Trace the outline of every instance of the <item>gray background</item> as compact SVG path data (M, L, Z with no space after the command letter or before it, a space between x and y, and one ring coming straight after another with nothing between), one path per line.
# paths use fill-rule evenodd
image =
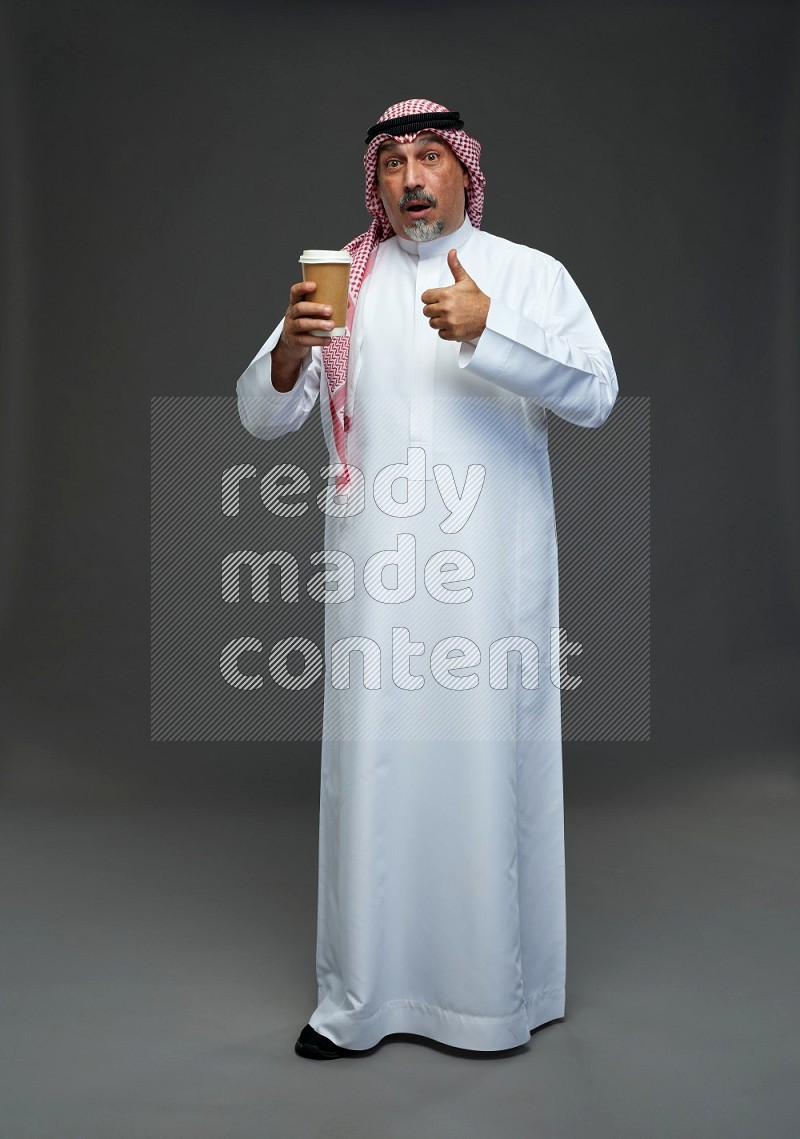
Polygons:
M253 3L33 3L0 8L2 108L2 623L4 978L3 1136L417 1136L796 1135L797 656L800 572L797 331L798 9L793 3L433 6L264 6ZM290 1044L314 1007L317 745L149 742L149 411L151 395L228 395L284 308L299 246L342 244L363 229L362 134L388 104L415 95L456 107L484 146L487 229L552 253L577 280L610 344L623 394L652 397L652 742L565 747L570 943L567 1020L537 1033L521 1051L486 1059L397 1038L366 1058L315 1066L293 1056Z

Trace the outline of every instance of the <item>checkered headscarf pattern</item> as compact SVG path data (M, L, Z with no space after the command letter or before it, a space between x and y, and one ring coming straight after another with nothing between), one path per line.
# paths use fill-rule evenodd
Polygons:
M481 145L462 129L425 128L421 131L396 136L388 131L374 136L368 145L364 157L366 184L365 205L374 219L366 232L353 239L344 249L353 257L350 273L346 334L334 338L321 349L328 386L334 442L338 459L344 470L335 479L337 493L346 491L351 481L346 458L346 443L351 424L344 411L345 405L351 330L356 303L362 283L371 268L378 245L395 235L384 209L375 180L378 150L383 142L393 139L402 143L410 142L420 133L435 134L448 143L469 172L469 183L466 189L466 211L472 226L480 228L483 210L485 179L480 167ZM446 107L426 100L412 99L390 106L379 118L378 123L413 114L446 111Z

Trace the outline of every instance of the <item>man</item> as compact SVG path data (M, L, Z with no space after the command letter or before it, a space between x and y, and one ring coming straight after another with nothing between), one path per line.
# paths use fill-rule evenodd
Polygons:
M481 231L484 186L479 144L466 133L457 112L421 99L389 107L366 135L366 202L373 219L369 230L346 246L352 257L347 335L327 340L318 333L332 329L331 311L307 299L314 282L295 283L284 318L237 383L240 416L247 430L266 440L300 428L322 390L322 422L331 457L325 560L352 569L326 600L326 677L321 780L317 959L318 1005L294 1047L301 1056L322 1060L372 1048L389 1033L413 1033L464 1049L501 1050L521 1045L537 1026L563 1017L565 1009L565 894L559 686L566 666L560 656L556 543L545 410L586 427L602 425L619 390L610 353L585 301L564 267L548 255Z

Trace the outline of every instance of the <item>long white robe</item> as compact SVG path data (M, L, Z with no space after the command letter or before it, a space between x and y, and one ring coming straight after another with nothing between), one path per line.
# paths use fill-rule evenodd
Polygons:
M545 409L588 428L604 423L617 396L612 357L588 306L565 268L549 255L474 229L467 219L456 233L422 245L396 237L381 245L356 307L348 379L348 408L353 417L347 459L365 475L363 510L326 518L326 550L347 552L356 567L352 596L326 605L326 662L321 781L317 960L318 1004L308 1023L344 1048L367 1049L392 1032L414 1033L466 1049L499 1050L527 1042L531 1029L565 1014L565 882L559 681L557 553ZM333 464L330 415L320 349L311 351L293 391L279 394L271 385L270 354L282 330L281 321L237 383L242 424L257 437L272 439L302 426L322 390L321 417ZM445 257L450 248L491 301L486 329L474 343L445 342L430 327L419 298L425 290L454 283ZM467 518L454 511L453 491L471 501L465 481L470 464L481 486ZM492 655L492 644L505 637L521 638L538 651ZM373 554L403 549L396 571L366 566ZM335 643L354 637L363 652L341 653ZM390 475L410 476L392 486L385 498Z

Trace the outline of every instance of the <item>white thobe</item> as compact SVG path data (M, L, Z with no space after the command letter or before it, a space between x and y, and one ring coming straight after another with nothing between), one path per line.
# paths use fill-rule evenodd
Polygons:
M358 301L351 342L347 405L352 418L347 460L364 475L363 510L326 518L326 551L345 551L355 566L355 581L326 606L326 658L320 805L317 949L318 1004L308 1023L342 1047L368 1049L390 1033L413 1033L465 1049L498 1050L525 1043L534 1027L565 1015L565 882L559 682L557 553L545 410L588 428L604 423L617 397L617 382L609 350L585 300L563 266L548 255L477 230L466 220L456 233L423 244L396 237L381 244ZM292 391L280 394L271 386L270 355L283 327L279 324L237 383L242 424L258 438L274 438L301 427L318 398L332 465L336 463L321 351L312 350ZM454 283L445 255L457 247L462 266L491 300L486 328L475 342L443 341L422 314L422 292ZM520 651L493 655L492 646L505 637Z

